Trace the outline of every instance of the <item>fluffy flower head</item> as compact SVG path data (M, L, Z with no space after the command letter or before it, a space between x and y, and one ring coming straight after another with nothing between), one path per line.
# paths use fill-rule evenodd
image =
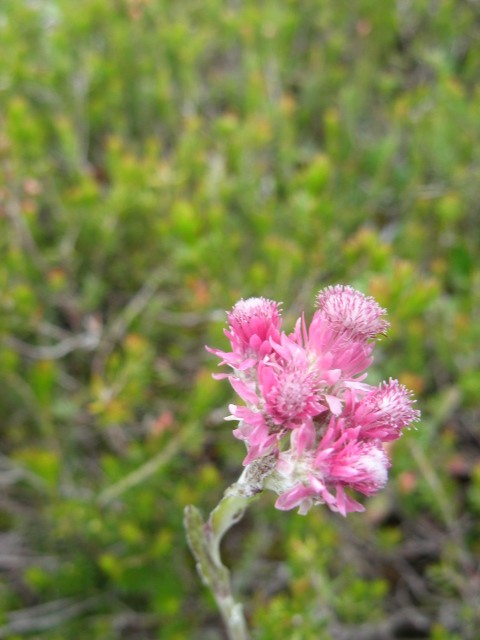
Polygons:
M278 303L261 297L253 297L245 300L241 299L227 315L229 323L229 331L225 333L230 339L233 349L244 355L257 354L261 356L271 351L270 338L278 338L281 323Z
M317 295L317 304L320 312L325 321L340 334L344 334L349 337L356 340L367 340L385 332L390 324L383 317L387 312L370 296L366 296L362 293L349 286L338 285L325 288Z
M349 487L367 496L372 495L385 486L388 477L389 459L384 449L377 443L358 440L354 434L346 433L331 447L325 448L320 443L315 454L310 452L302 456L295 456L291 450L280 454L277 466L277 473L268 486L279 494L275 507L285 511L298 507L301 514L306 514L313 504L327 504L331 509L344 515L352 511L363 511L363 506L345 493L345 488Z
M387 330L386 312L375 300L348 286L337 285L322 290L317 298L318 307L309 326L303 315L297 320L293 333L281 332L281 321L278 303L264 298L251 298L239 301L227 315L229 325L225 333L231 344L232 352L209 349L234 371L216 377L226 377L244 404L230 405L230 415L225 419L239 421L233 435L246 443L247 451L244 465L274 461L268 474L262 485L278 493L276 507L283 510L297 508L304 515L314 504L324 504L343 515L353 511L362 511L364 506L348 494L351 490L370 497L386 485L390 461L382 443L397 439L405 428L419 419L419 412L414 408L411 393L395 379L374 387L366 383L367 370L373 360L374 338Z
M355 407L354 416L355 423L361 425L361 432L364 437L377 438L385 442L394 440L400 437L403 429L408 427L411 423L419 420L420 412L413 407L412 393L403 385L396 380L391 379L387 382L384 382L372 391Z
M280 359L275 359L260 363L258 367L258 381L264 403L265 411L274 424L290 428L300 425L302 421L317 414L326 409L319 401L318 386L318 373L309 363L306 352L297 348L288 360Z
M225 333L231 344L232 351L228 352L207 348L211 352L223 359L222 364L227 364L239 370L245 370L256 364L259 360L272 351L270 339L279 340L281 321L278 303L262 297L252 297L238 301L227 315L229 326Z
M327 481L334 485L348 486L366 495L372 495L385 486L387 481L388 471L390 464L385 450L380 446L372 442L360 440L354 437L349 441L333 451L331 455L327 457L326 472ZM325 463L321 452L317 459L322 467Z

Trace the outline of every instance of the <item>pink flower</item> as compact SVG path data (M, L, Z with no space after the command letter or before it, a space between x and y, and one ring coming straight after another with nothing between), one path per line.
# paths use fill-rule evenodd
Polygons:
M326 501L315 499L316 493L314 489L311 486L300 483L294 486L286 492L281 494L275 503L275 507L280 510L290 510L299 507L299 515L306 515L313 504L321 504Z
M358 439L359 428L345 428L343 422L332 419L325 435L315 451L298 456L291 450L280 454L277 466L277 477L269 486L279 494L276 504L277 509L287 510L298 507L301 514L305 514L313 504L325 503L333 510L345 515L349 512L364 510L363 506L345 493L346 486L370 497L386 485L390 463L385 451L379 442Z
M400 437L404 428L408 427L411 423L419 420L420 412L412 407L413 402L410 391L396 380L390 379L388 383L384 382L368 394L355 406L351 408L353 412L352 418L355 424L361 425L361 434L363 438L377 438L385 442L394 440Z
M352 339L364 341L384 333L390 324L382 317L386 314L386 310L380 307L373 297L368 297L349 286L337 285L325 288L317 295L317 303L320 312L327 323L339 334L347 336Z
M276 433L271 433L263 415L247 407L238 407L234 405L230 405L231 415L226 418L228 420L233 419L240 420L238 428L233 431L233 435L237 438L246 442L248 446L248 452L243 462L245 466L254 460L262 457L272 452L272 450L278 448L278 437Z
M384 449L379 445L357 439L354 434L346 433L347 438L325 459L321 450L317 455L316 466L323 469L327 483L336 486L340 485L347 486L368 496L372 495L385 486L390 463Z
M282 349L283 357L275 353L259 362L256 368L256 379L229 376L229 381L236 392L245 402L247 406L230 405L231 415L227 418L241 421L238 428L234 432L235 437L246 441L249 448L249 452L243 464L247 464L254 458L278 448L278 444L288 430L298 429L297 444L298 448L304 447L313 441L314 429L311 419L320 413L327 411L327 407L320 402L320 395L317 388L317 370L308 360L305 350L282 336Z
M230 415L225 419L239 421L233 435L247 444L246 466L268 455L277 457L275 467L263 481L265 487L277 492L276 507L283 510L297 508L304 515L314 504L324 504L342 515L365 508L348 493L352 490L370 497L386 485L390 461L382 444L399 438L403 429L420 418L409 391L397 381L391 379L375 388L365 382L366 372L373 360L374 337L385 332L388 326L383 309L373 299L348 286L337 285L323 290L317 295L318 307L309 326L302 315L291 334L282 333L278 303L262 298L241 299L228 314L229 328L224 332L231 344L232 352L209 349L234 370L225 376L244 404L230 406Z
M270 360L258 363L258 381L264 402L264 409L266 414L275 425L283 426L283 428L294 428L307 419L317 415L328 408L320 402L318 390L318 378L317 371L309 364L306 351L297 349L294 357L287 361Z
M232 352L227 352L207 347L209 351L222 358L221 364L227 364L239 370L245 370L253 366L261 359L272 351L270 340L279 340L281 321L279 311L279 306L276 302L260 297L253 297L246 300L242 299L234 305L231 311L227 313L229 328L224 332L231 344Z

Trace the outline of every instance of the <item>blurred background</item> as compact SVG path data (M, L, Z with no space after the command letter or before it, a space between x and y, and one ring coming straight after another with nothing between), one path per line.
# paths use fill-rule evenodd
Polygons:
M197 577L182 528L183 506L194 502L206 515L241 471L244 448L223 421L232 393L227 383L211 380L218 362L203 345L225 348L224 313L241 297L261 295L282 301L287 328L304 308L310 316L316 291L332 283L352 284L388 308L391 330L378 346L370 383L394 376L414 391L424 418L391 449L394 463L388 488L367 503L367 512L343 518L319 507L304 517L274 510L274 495L264 495L225 539L224 552L256 640L385 640L391 639L478 640L480 591L480 216L480 2L476 0L263 0L0 0L0 552L0 639L96 640L219 640L225 637L213 602Z

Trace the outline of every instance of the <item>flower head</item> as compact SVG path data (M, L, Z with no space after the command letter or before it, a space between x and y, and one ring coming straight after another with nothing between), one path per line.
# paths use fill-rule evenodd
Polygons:
M363 510L363 506L345 493L345 488L348 487L370 497L386 485L390 463L385 451L379 442L358 439L358 429L350 429L343 432L337 420L331 420L326 437L318 445L315 451L308 451L299 456L292 450L280 453L275 476L266 485L280 495L276 503L277 509L288 510L298 507L301 514L306 514L312 505L325 503L333 510L345 515L349 512ZM332 436L337 439L332 443Z
M386 313L385 309L379 306L373 297L367 296L349 286L338 285L325 288L317 295L317 304L321 315L334 331L355 340L367 340L385 332L390 324L383 317Z
M297 357L285 362L276 360L258 363L258 382L263 397L265 413L275 425L281 425L290 428L300 425L306 419L314 416L327 409L320 401L320 396L318 392L318 380L317 371L309 364L306 352L302 350L296 353Z
M303 316L297 320L293 333L282 333L278 303L264 298L251 298L239 301L227 315L229 326L225 333L231 344L232 352L209 349L234 370L225 376L244 404L230 406L229 420L239 421L233 435L246 443L247 451L244 466L267 458L274 463L262 485L278 493L276 507L283 510L298 508L303 515L315 504L326 504L329 508L342 514L363 510L363 506L349 494L349 490L371 496L386 485L390 460L382 444L399 438L403 429L420 418L409 391L395 379L374 387L366 383L367 370L373 360L374 338L388 328L384 310L373 299L348 286L337 285L321 291L317 299L318 307L309 326Z
M370 441L359 440L352 433L352 437L348 437L341 445L337 447L324 460L322 449L317 455L316 462L319 467L324 468L324 472L327 483L334 485L348 486L366 495L372 495L385 486L387 479L387 474L390 463L387 455L382 446Z
M225 333L230 342L232 348L232 352L225 352L208 348L214 354L223 358L222 364L226 363L240 370L244 370L252 366L267 354L271 353L272 349L270 339L279 339L281 322L279 306L276 302L260 297L253 297L246 300L242 299L236 303L232 309L227 315L229 326Z
M280 326L280 321L279 308L276 302L260 297L252 297L245 300L242 299L234 305L233 309L227 314L230 326L229 336L233 346L237 346L246 350L252 350L260 353L263 345L268 341L270 337L277 337Z
M420 412L413 408L412 394L407 388L396 380L391 379L387 382L384 382L365 396L361 402L354 408L354 423L361 425L362 437L377 438L385 442L394 440L400 437L404 428L408 427L411 423L419 420Z

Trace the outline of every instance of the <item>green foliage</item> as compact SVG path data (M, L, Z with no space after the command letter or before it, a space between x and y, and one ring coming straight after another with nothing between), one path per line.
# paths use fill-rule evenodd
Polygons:
M385 637L475 638L478 634L479 474L480 252L478 231L480 111L476 3L448 0L397 3L360 0L233 2L185 0L83 0L3 0L0 4L0 406L2 429L0 532L0 570L7 579L0 589L0 637L47 639L219 639L223 634L213 603L200 585L181 528L183 507L192 502L208 512L240 471L243 449L223 420L230 397L227 385L210 379L215 366L203 344L223 345L223 312L239 298L257 294L281 300L294 318L323 285L347 282L376 297L388 310L392 328L380 347L372 377L396 376L417 394L424 422L392 448L393 464L389 488L346 522L321 510L306 517L276 512L266 495L224 543L256 639L356 637L357 626L383 630ZM406 611L407 628L395 627L397 611Z

